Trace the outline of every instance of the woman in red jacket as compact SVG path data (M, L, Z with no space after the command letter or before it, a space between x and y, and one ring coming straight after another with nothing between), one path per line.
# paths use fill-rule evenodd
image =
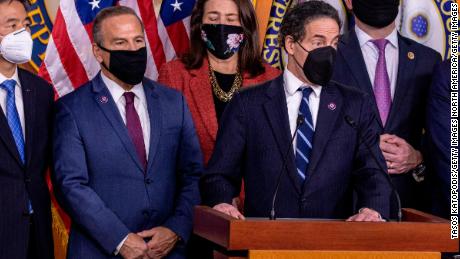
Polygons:
M162 66L159 73L159 82L183 92L191 111L206 164L211 156L215 143L219 120L226 106L233 96L240 88L259 84L272 79L280 75L280 71L263 63L261 59L256 17L252 4L249 0L198 0L191 16L190 43L190 51L179 60L169 62Z

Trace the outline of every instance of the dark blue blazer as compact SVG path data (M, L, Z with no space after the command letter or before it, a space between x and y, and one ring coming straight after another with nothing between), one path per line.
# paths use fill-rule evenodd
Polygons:
M149 156L147 170L143 169L118 109L102 79L100 73L91 81L58 101L55 123L54 140L54 179L56 194L60 202L73 221L68 248L68 258L111 258L117 246L128 233L141 231L157 226L164 226L175 232L183 241L187 241L192 229L192 220L193 206L199 203L198 181L202 171L202 157L197 137L187 105L181 94L147 79L143 81L151 127ZM180 242L169 258L184 258L184 243Z
M54 100L53 88L46 81L27 71L18 68L18 75L23 96L25 123L25 153L26 165L22 164L17 148L9 127L4 111L0 110L0 258L26 259L28 243L30 239L37 245L38 253L34 258L41 259L47 259L54 258L52 234L51 229L51 216L50 197L45 178L46 172L51 160L51 134ZM32 219L35 230L35 236L30 237L30 218L27 205L27 200L31 201L34 211Z
M344 115L351 116L356 122L363 138L372 148L381 166L385 167L383 157L378 147L377 125L368 100L362 92L333 84L324 87L321 93L319 111L313 143L313 150L308 171L309 179L303 185L298 181L293 150L289 150L291 138L285 94L283 84L283 75L259 86L247 89L235 96L227 107L222 117L214 152L200 183L203 201L210 207L223 202L231 203L233 197L237 196L240 181L244 178L245 188L244 215L251 217L269 217L272 198L278 176L282 170L283 157L289 151L286 168L281 179L276 207L277 217L316 218L345 218L353 214L351 190L354 186L359 192L359 206L375 209L384 216L388 216L389 208L389 187L383 175L362 142L358 138L358 132L345 122ZM333 103L335 108L329 108Z
M428 92L430 87L433 71L436 64L440 62L441 58L440 54L434 50L398 34L399 56L398 72L395 92L389 116L385 127L382 126L374 96L372 84L370 80L356 33L354 29L342 37L339 43L338 52L333 78L336 81L359 89L369 94L372 105L371 110L375 112L379 127L379 134L387 133L396 135L404 139L417 150L421 150L422 138L422 134L425 121L425 114ZM403 207L411 207L415 206L415 182L410 173L398 175L392 175L392 179L401 197ZM375 73L375 71L369 71L369 73Z
M451 149L450 140L450 108L451 102L450 95L451 91L450 86L451 80L450 59L441 63L434 72L433 82L429 95L427 113L427 128L426 126L428 149L430 153L428 161L433 173L431 176L432 184L432 212L443 217L450 218L450 202L451 198L450 191L450 181L451 177L450 158Z

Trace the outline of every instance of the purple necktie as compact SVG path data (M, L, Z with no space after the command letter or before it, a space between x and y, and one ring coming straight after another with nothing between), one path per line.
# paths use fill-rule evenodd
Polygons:
M379 51L379 55L377 63L375 72L374 87L374 93L376 101L380 116L383 126L385 126L390 110L392 101L391 98L391 87L386 65L385 50L386 45L388 44L388 40L384 39L370 41L377 47Z
M146 153L142 129L140 121L138 114L135 109L134 105L134 101L135 95L133 92L126 92L122 95L124 95L126 102L125 108L126 110L126 124L129 134L134 145L140 161L144 168L146 170L147 162Z

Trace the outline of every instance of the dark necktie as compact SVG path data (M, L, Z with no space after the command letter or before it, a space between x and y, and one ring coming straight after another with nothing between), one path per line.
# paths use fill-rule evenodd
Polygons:
M134 105L134 101L135 95L133 92L126 92L122 95L124 95L126 102L125 108L126 110L126 125L131 139L135 147L137 154L142 165L146 170L147 162L146 153L142 129L140 120L138 114L135 109Z
M299 113L304 117L305 121L299 128L297 134L296 157L296 162L297 172L299 176L302 183L308 179L307 171L312 151L312 147L314 132L312 116L310 111L309 104L309 97L312 92L312 88L308 87L302 88L304 89L299 88L299 91L302 91L302 100L299 109Z

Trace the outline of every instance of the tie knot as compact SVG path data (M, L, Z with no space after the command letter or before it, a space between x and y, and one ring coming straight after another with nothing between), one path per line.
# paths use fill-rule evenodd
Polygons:
M385 50L385 48L389 41L387 39L383 38L383 39L372 40L371 42L379 49L379 52L381 52Z
M0 88L1 88L5 89L8 93L9 94L13 94L14 92L15 87L16 85L16 81L12 79L8 79L10 80L6 80L0 84Z
M134 102L135 94L132 92L126 92L122 95L124 95L126 102L126 104L132 104Z
M313 90L311 87L301 87L297 90L299 91L302 91L302 94L304 98L309 98L310 94L314 91Z

